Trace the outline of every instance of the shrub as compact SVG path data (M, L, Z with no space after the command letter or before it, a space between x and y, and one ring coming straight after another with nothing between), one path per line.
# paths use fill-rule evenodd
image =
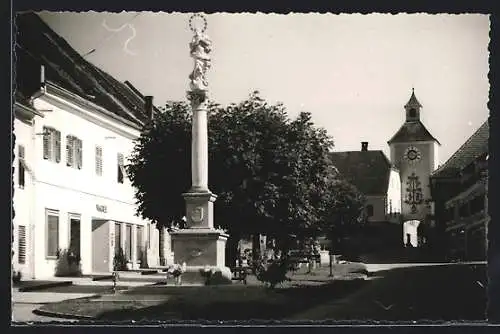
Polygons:
M12 280L14 284L19 283L21 281L22 277L22 273L19 271L13 270L12 275Z
M290 266L288 259L284 258L279 259L271 262L261 262L257 265L256 274L258 280L269 285L270 288L274 288L277 284L282 283L289 280L289 279L286 275L289 270Z
M113 263L113 270L116 271L127 271L128 269L127 264L128 262L124 252L122 248L120 247L117 251L114 256Z
M55 271L55 277L76 277L82 275L81 269L80 256L75 252L71 250L64 249L58 251L57 257L57 261Z
M221 271L215 268L211 268L207 266L207 267L200 269L200 273L205 279L205 285L219 285L232 284L232 280L224 276Z

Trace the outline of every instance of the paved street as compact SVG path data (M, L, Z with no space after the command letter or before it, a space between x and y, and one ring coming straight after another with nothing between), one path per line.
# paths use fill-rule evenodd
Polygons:
M72 321L74 320L61 319L36 315L32 312L44 304L57 302L69 299L83 298L108 291L111 287L112 283L109 281L93 281L88 278L80 277L82 278L70 278L74 285L48 288L39 291L27 292L19 292L17 288L12 290L12 321L19 322L26 322L35 321L39 322L62 321ZM126 289L132 287L138 287L152 283L149 282L123 282L118 284L118 289ZM67 278L62 278L54 277L51 281L67 281Z
M328 319L343 320L389 320L393 321L428 320L481 320L485 319L486 297L486 280L485 265L467 264L448 264L450 265L416 266L416 265L384 271L378 271L374 277L380 277L359 291L344 299L325 303L290 317L296 320L324 320Z
M348 286L335 279L336 288L328 283L314 287L294 289L290 293L277 291L272 292L257 286L236 285L232 287L175 287L147 286L134 288L124 295L118 295L108 300L116 303L108 312L107 318L120 319L135 319L142 318L163 320L174 319L218 319L245 319L254 311L256 319L266 319L260 317L274 314L276 319L307 320L378 320L382 321L445 320L457 320L480 321L485 318L486 296L486 281L485 264L394 264L390 270L387 264L376 266L372 264L372 269L376 269L368 281L347 292ZM14 307L15 321L49 321L55 319L36 316L30 312L41 302L54 302L68 298L78 298L90 295L82 293L69 294L68 286L59 291L55 288L48 292L25 293L18 295ZM138 310L124 309L123 301L114 301L118 298L130 300L129 307L138 306ZM317 275L308 279L318 279ZM86 309L90 305L80 305Z
M29 322L33 321L38 322L63 321L67 321L69 320L41 316L34 314L33 311L44 304L58 302L63 300L87 297L93 295L92 293L66 293L44 292L19 292L15 290L12 293L12 322Z

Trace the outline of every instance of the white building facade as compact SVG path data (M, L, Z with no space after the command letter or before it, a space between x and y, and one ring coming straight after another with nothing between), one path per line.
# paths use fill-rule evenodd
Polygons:
M134 190L127 177L124 166L133 149L134 141L141 134L138 126L80 97L54 85L47 84L45 91L33 100L33 105L41 116L35 116L31 124L15 119L16 153L14 161L14 254L13 261L14 269L22 272L23 277L44 278L53 276L59 250L71 250L81 257L82 274L107 273L113 271L113 256L121 246L129 263L129 268L138 269L146 261L148 266L159 266L159 231L155 226L137 216ZM20 156L27 168L18 169ZM24 184L20 184L19 173L24 173ZM19 154L19 150L24 151L24 156Z

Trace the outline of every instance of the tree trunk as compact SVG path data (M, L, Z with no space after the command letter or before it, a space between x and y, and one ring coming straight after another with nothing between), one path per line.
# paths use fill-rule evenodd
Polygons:
M252 235L252 257L254 261L258 260L260 256L260 235L257 233L256 233Z

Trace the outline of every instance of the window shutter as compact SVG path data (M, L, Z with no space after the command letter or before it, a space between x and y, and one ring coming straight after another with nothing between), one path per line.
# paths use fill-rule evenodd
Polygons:
M21 264L25 264L26 256L26 227L22 225L18 225L18 263Z
M24 163L25 155L25 151L24 146L20 145L18 145L18 185L20 188L24 188L25 184L25 161Z
M46 159L50 159L51 151L51 143L52 133L48 128L44 126L43 129L43 158Z
M123 167L124 161L123 154L119 153L118 152L117 159L118 160L117 163L118 166L117 171L117 179L118 183L123 183L124 179L124 174Z
M74 137L69 135L67 136L66 137L66 162L67 166L73 166L74 164Z
M59 163L61 159L61 132L56 130L53 131L55 137L54 141L55 157L55 162Z
M102 175L102 171L103 165L102 167L103 162L102 151L102 147L98 146L96 146L95 149L95 167L96 175L100 176Z
M118 163L120 166L124 166L124 157L122 153L118 153Z
M20 160L24 160L25 158L25 149L23 145L18 145L18 159Z
M82 151L82 140L78 139L76 139L76 148L77 152L76 155L77 163L77 167L78 169L82 169L83 162Z

